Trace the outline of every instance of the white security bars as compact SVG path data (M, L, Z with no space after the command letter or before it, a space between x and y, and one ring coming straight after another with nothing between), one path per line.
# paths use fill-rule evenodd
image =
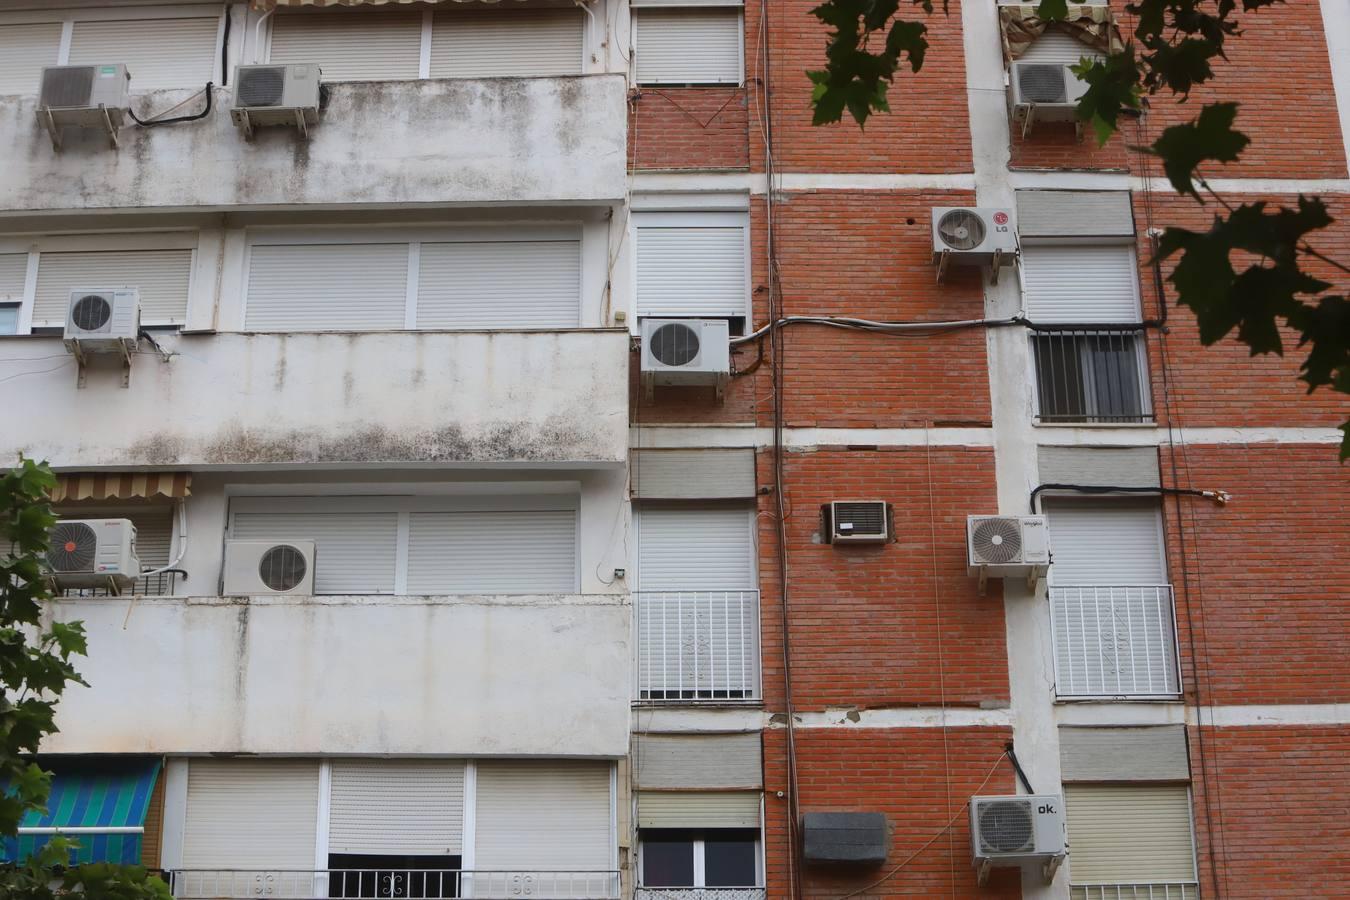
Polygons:
M403 897L430 898L503 898L532 897L553 900L614 900L619 897L619 874L617 870L580 871L423 869L389 867L374 869L274 870L179 869L169 871L170 888L176 900L244 900L263 896L272 900L309 900L316 897L341 898L348 900L384 900Z
M642 887L635 890L635 900L765 900L767 895L765 888L650 888Z

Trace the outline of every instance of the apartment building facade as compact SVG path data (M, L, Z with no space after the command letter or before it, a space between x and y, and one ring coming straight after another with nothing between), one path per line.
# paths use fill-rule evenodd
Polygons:
M1074 29L1040 29L1023 5L973 1L932 17L930 57L867 128L810 126L809 81L825 41L804 0L626 0L477 2L2 0L0 26L0 392L22 429L0 436L0 451L47 459L62 476L54 502L64 519L131 521L144 576L124 588L68 587L50 613L88 625L87 687L68 691L44 758L58 774L50 815L29 821L12 856L58 829L82 829L85 858L139 861L165 872L177 898L510 897L666 900L922 896L1078 898L1310 897L1348 893L1346 665L1346 474L1336 459L1342 399L1299 391L1295 359L1250 358L1236 345L1202 350L1189 313L1172 307L1150 244L1156 228L1208 219L1130 148L1190 113L1163 101L1101 149L1052 115L1016 107L1017 65L1062 66L1130 31L1124 3L1076 6ZM1240 91L1252 148L1210 181L1235 201L1323 195L1337 215L1350 213L1350 7L1324 0L1262 12L1235 43L1221 90ZM1050 796L1068 851L980 869L972 851L971 797ZM1044 516L1053 563L1034 580L968 570L968 516ZM132 117L59 122L42 100L49 65L128 75ZM996 269L934 254L935 208L999 210L1018 238ZM73 301L134 287L140 336L117 351L64 340ZM237 112L251 65L321 76L313 109L270 117ZM1338 221L1321 249L1350 258L1350 230ZM844 523L885 532L881 542L834 540Z

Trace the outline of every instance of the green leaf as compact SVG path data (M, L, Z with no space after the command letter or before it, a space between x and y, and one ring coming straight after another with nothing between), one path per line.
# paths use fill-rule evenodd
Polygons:
M1231 128L1238 112L1238 104L1233 101L1204 105L1199 116L1189 122L1167 128L1147 150L1161 159L1165 173L1176 190L1201 199L1195 183L1196 169L1204 161L1233 162L1251 141L1246 135Z
M1041 19L1053 21L1065 20L1068 15L1068 7L1067 0L1041 0L1037 9L1036 15Z

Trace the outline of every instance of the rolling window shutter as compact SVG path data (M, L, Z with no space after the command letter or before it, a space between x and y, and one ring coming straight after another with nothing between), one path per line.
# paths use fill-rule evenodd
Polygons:
M411 513L409 531L408 591L413 594L482 593L487 594L574 593L577 589L576 510L543 510L534 511Z
M154 507L148 509L129 511L125 516L135 524L138 557L143 568L156 568L167 566L171 558L174 513L172 507Z
M422 12L350 11L328 11L320 13L278 14L274 17L269 61L276 63L302 63L319 65L324 81L349 81L415 79L419 77L422 25Z
M1078 63L1083 56L1095 59L1102 59L1102 54L1071 36L1052 28L1034 40L1024 53L1018 58L1018 62L1073 65Z
M637 233L637 283L639 316L690 316L724 317L747 315L745 226L663 226L638 224Z
M639 589L643 591L731 591L756 589L752 532L753 510L742 504L707 506L649 504L643 504L639 512Z
M130 85L133 91L173 88L202 87L209 81L220 81L214 72L220 19L218 15L207 16L95 21L78 21L74 24L69 57L70 64L100 64L121 62L126 64L131 77Z
M460 855L464 812L464 763L456 761L386 760L342 760L332 763L330 811L329 852L349 854L430 855Z
M743 38L740 10L735 8L705 8L701 9L635 9L633 16L636 36L637 75L639 84L739 84L741 80L741 51Z
M22 300L24 294L27 270L28 254L24 253L8 253L0 255L0 301L18 302Z
M573 761L483 761L477 767L476 847L475 868L486 872L509 870L607 870L613 867L611 840L610 763Z
M1141 316L1136 287L1134 248L1127 245L1029 245L1022 248L1025 298L1029 318L1036 323L1124 324L1138 322Z
M40 88L42 67L57 64L63 26L60 22L29 24L0 24L0 95L37 94Z
M33 327L64 327L72 288L138 287L142 323L149 325L184 323L191 278L193 251L186 249L162 250L46 252L40 254L38 277L33 313Z
M759 788L763 785L762 772L761 734L755 732L739 734L643 734L635 736L631 758L635 784L647 790L722 790Z
M430 76L436 78L522 77L580 74L582 70L584 12L579 9L551 10L467 11L438 11L434 16L431 49Z
M288 512L279 499L276 511L235 513L231 527L231 537L236 539L311 540L316 541L315 592L322 594L356 594L393 593L397 550L398 515L391 512Z
M369 244L257 245L251 248L245 320L246 331L312 331L391 330L404 328L407 297L408 245L403 243Z
M642 792L638 798L638 828L758 828L760 824L760 794L756 792Z
M318 761L245 761L194 759L189 762L187 798L183 840L183 867L187 869L312 869L315 860L319 778Z
M1072 848L1070 871L1073 884L1189 883L1196 880L1189 791L1187 785L1122 785L1072 784L1064 786L1068 839Z
M1162 585L1167 583L1162 543L1160 506L1157 500L1119 500L1084 502L1056 498L1046 501L1053 562L1049 576L1054 585Z
M477 328L574 328L580 325L580 241L521 241L425 243L421 244L416 325L420 328L470 329Z

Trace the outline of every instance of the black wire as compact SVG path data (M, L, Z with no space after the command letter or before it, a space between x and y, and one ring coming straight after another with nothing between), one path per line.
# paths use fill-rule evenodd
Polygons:
M1033 795L1036 793L1024 771L1016 755L1013 742L1009 741L1005 746L1007 756L1012 764L1017 775L1028 793Z
M128 110L131 117L139 126L148 128L194 121L202 119L209 115L212 109L212 102L214 83L208 82L205 87L205 107L201 112L194 114L165 119L155 119L143 120L138 117L133 110Z
M1040 485L1032 490L1030 498L1031 510L1034 515L1038 513L1038 497L1044 490L1066 490L1092 494L1119 493L1134 493L1195 496L1208 498L1213 496L1213 492L1208 492L1196 489L1167 487L1150 487L1045 483Z
M221 56L221 87L228 86L228 65L231 30L232 10L227 6L224 17Z

